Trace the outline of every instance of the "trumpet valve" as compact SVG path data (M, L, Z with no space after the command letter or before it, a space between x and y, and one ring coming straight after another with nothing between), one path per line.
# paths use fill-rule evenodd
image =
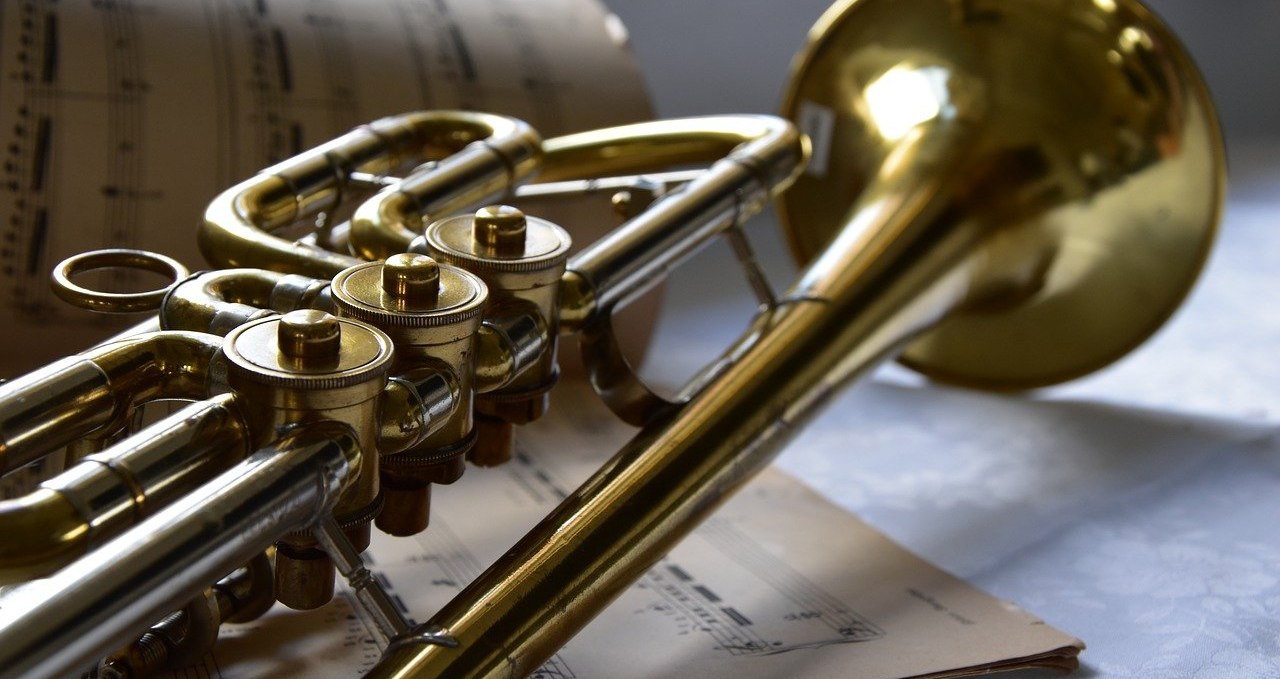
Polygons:
M266 446L294 427L325 420L343 423L354 432L364 454L356 461L354 473L333 511L353 542L367 547L369 526L381 505L377 449L379 400L386 388L388 372L392 364L392 341L386 334L366 324L313 310L306 310L265 318L244 325L229 334L224 345L230 388L252 405L244 409L256 447ZM333 595L334 567L307 532L288 536L278 543L276 576L278 601L292 608L306 610L325 604Z
M385 505L375 522L381 531L396 536L415 535L429 524L430 485L457 481L465 467L465 457L476 439L473 419L474 359L481 318L489 294L486 285L472 273L421 254L406 253L349 268L336 276L331 289L337 315L362 320L388 333L396 349L392 383L396 397L383 396L383 433L378 447Z
M513 425L522 425L542 417L548 408L548 393L557 381L556 344L559 328L560 286L572 241L565 229L506 205L491 205L469 215L440 220L428 226L412 248L475 273L488 285L491 297L477 351L477 443L470 457L479 466L494 466L510 459L513 448Z

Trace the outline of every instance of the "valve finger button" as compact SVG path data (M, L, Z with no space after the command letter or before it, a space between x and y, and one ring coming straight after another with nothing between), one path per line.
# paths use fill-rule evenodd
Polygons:
M281 318L277 330L277 344L280 351L285 355L298 360L302 363L321 364L330 363L338 358L341 342L341 324L336 317L322 311L312 310L301 310L288 313Z
M482 208L474 214L443 219L428 226L424 233L425 247L437 261L450 263L476 273L488 283L511 291L558 283L573 240L563 228L546 220L528 216L513 207L499 205Z
M415 308L430 309L436 307L440 289L440 270L435 260L425 255L404 253L389 257L381 266L381 280L383 293L407 308Z
M525 255L527 220L523 212L516 208L504 205L496 205L483 208L476 212L473 223L473 239L480 248L491 251L496 255L521 256Z
M389 337L377 329L364 324L313 310L305 310L266 318L246 324L229 334L224 346L231 378L238 383L252 383L288 389L314 390L337 389L375 381L385 375L392 361L392 345Z

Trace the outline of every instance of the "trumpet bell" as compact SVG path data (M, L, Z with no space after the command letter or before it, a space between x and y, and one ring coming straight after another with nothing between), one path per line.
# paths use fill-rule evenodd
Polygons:
M859 214L895 191L930 194L920 238L961 233L973 243L975 277L989 282L907 347L899 360L937 380L999 390L1034 388L1078 377L1110 363L1141 343L1175 311L1205 262L1224 197L1224 151L1216 117L1204 83L1176 38L1147 9L1129 0L847 0L832 7L816 25L796 62L782 111L812 137L814 152L809 169L780 200L780 213L794 257L803 264L816 257L839 230L857 227ZM881 247L883 239L867 237L862 247Z

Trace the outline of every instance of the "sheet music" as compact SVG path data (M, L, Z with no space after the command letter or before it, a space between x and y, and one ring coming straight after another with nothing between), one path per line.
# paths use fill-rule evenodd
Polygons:
M275 162L380 116L424 108L488 110L523 117L546 135L648 119L651 112L619 23L595 0L189 0L6 0L0 4L0 152L4 155L0 196L0 320L8 328L0 345L0 376L11 375L84 348L115 319L79 312L54 298L47 283L51 267L66 256L89 249L126 246L159 250L197 269L204 265L194 243L195 228L207 203L223 189ZM111 289L155 287L153 282L117 272L104 284ZM90 325L101 329L68 331Z
M733 679L780 676L885 678L944 675L964 670L1041 665L1072 668L1081 643L1011 605L984 594L915 557L780 472L767 471L674 550L533 676L544 679L686 676ZM496 469L470 469L457 484L436 489L430 529L415 538L397 539L375 534L370 566L409 616L423 621L460 590L581 481L629 434L576 386L567 386L549 419L520 430L520 452L512 463ZM302 677L351 679L379 659L370 623L345 591L330 606L303 614L278 607L257 623L225 627L215 652L202 667L176 676L226 679Z

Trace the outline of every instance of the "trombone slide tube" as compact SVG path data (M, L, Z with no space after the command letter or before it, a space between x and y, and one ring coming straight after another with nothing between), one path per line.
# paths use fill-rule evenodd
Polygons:
M20 587L0 598L0 679L61 679L79 674L170 612L180 609L214 582L248 562L285 533L312 525L332 506L349 477L360 448L346 427L316 425L262 450L168 508L49 578Z

